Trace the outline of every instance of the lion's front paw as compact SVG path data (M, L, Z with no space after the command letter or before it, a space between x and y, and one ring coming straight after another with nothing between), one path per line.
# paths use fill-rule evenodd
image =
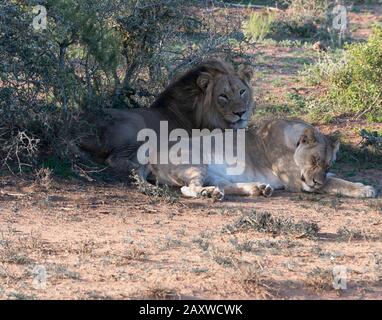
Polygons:
M260 190L262 195L265 197L270 197L273 193L274 189L268 184L261 184L259 187Z
M181 193L186 197L193 198L197 198L198 196L197 192L191 188L187 186L183 186L182 188L181 186Z
M222 201L224 198L224 191L217 187L205 187L200 193L201 196L205 198L211 198L215 201Z
M371 186L366 186L362 184L360 184L360 188L359 188L357 196L361 198L375 198L377 195L377 191Z

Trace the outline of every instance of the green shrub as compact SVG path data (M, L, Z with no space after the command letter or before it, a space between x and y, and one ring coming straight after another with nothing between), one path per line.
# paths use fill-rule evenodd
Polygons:
M279 16L277 21L274 22L271 27L271 32L274 38L300 38L312 40L319 40L328 39L329 35L325 27L326 23L324 16L315 16L311 14L307 13L302 14L298 12L288 12Z
M321 0L286 0L288 8L279 15L277 22L272 25L272 34L277 38L299 38L312 41L323 40L327 40L331 37L327 29L330 18L327 13L328 13L329 1Z
M335 1L325 0L288 0L284 1L287 3L289 9L297 10L301 12L302 11L307 11L311 13L321 14L323 12L327 10L328 6L332 1L332 3Z
M271 27L275 19L275 15L270 12L263 11L257 12L252 13L248 20L244 23L243 28L243 32L246 40L252 43L254 42L263 40L271 31Z
M292 6L284 11L277 12L267 11L260 11L252 13L247 21L243 25L243 32L245 37L248 42L258 42L268 38L279 40L301 39L314 41L319 40L327 40L331 38L327 28L328 18L323 10L306 9Z
M54 159L55 163L63 162L64 170L57 165L52 166L54 174L71 168L78 155L77 143L82 137L92 133L93 126L85 121L82 113L93 112L97 114L107 107L123 108L149 105L160 91L168 84L169 78L207 57L223 53L227 55L233 52L226 33L217 31L220 21L194 13L196 1L172 0L40 0L16 0L12 1L0 1L0 168L19 172L46 165L46 159ZM35 30L32 24L35 14L32 9L37 3L47 8L47 29ZM205 35L196 39L195 33ZM236 31L228 28L230 33Z
M364 117L370 121L382 122L382 27L376 26L373 31L367 42L351 44L346 45L340 56L327 57L316 65L307 69L308 79L312 83L317 84L325 89L325 94L317 98L315 102L320 110L326 113L330 112L334 115L341 115L350 114L358 118Z

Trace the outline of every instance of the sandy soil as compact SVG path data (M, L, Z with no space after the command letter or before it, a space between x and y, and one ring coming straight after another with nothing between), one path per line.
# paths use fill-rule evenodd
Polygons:
M288 299L344 298L369 299L382 298L382 199L363 200L313 195L278 192L271 198L244 198L232 197L221 203L213 203L208 200L181 200L171 204L160 198L150 198L122 184L117 185L76 182L52 182L48 189L32 182L3 178L1 182L0 205L0 297L8 299L70 299L198 298L263 299L269 298ZM318 224L320 231L315 237L297 234L260 232L253 229L232 231L229 226L242 217L254 212L268 212L275 218L290 218ZM345 266L347 271L347 290L335 290L332 285L335 266Z

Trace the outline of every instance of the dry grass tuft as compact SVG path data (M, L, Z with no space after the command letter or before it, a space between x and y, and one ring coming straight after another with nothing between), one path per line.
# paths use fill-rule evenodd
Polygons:
M253 211L251 214L240 217L233 225L229 225L224 228L224 231L234 233L240 230L254 230L260 232L276 234L290 234L295 235L299 237L304 237L313 238L318 235L319 227L317 223L305 221L296 222L290 218L285 219L281 218L274 218L270 213L266 212L259 212Z

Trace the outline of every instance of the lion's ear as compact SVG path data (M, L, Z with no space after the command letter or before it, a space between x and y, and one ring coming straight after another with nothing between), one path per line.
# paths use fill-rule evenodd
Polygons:
M303 133L300 138L299 143L300 144L310 145L316 143L317 139L316 140L315 132L314 128L310 127L304 129Z
M202 91L205 92L207 89L212 80L212 76L208 73L202 72L197 79L197 84Z
M243 80L244 80L248 85L253 77L254 72L252 67L248 65L240 65L239 68L238 73L239 77Z

